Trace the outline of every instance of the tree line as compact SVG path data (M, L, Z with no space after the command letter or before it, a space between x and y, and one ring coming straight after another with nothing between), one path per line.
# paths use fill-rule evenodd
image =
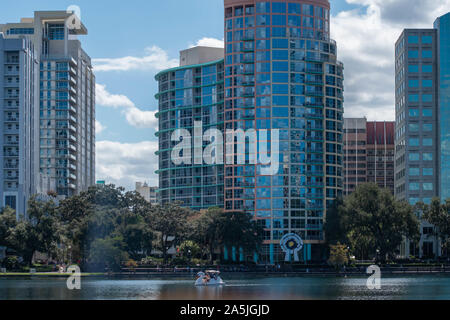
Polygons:
M354 256L357 260L369 260L374 259L383 262L395 260L399 253L400 246L405 239L418 243L421 235L420 228L420 220L427 221L434 226L432 235L440 237L444 254L447 255L450 242L450 199L443 203L437 198L433 199L430 205L419 203L413 206L407 202L396 200L389 190L379 188L376 184L368 183L359 186L356 191L343 199L336 200L333 207L328 212L324 229L328 243L331 247L331 253L342 256L346 254ZM341 265L344 258L335 256L331 259Z
M184 262L188 262L192 259L205 260L213 264L219 250L223 253L223 246L234 246L242 248L247 255L256 251L261 244L263 231L248 213L238 212L228 213L219 208L211 208L199 212L182 207L179 202L162 205L152 205L146 201L136 192L126 192L124 188L107 185L90 187L87 191L63 200L40 201L35 197L29 200L27 218L16 219L16 213L11 208L5 207L0 215L0 246L5 246L13 250L23 258L24 264L31 265L33 258L37 252L44 254L53 261L78 263L85 270L119 269L124 261L133 261L148 260L154 250L158 250L162 257L161 264L168 264L170 259L168 252L171 247L177 248L178 256Z

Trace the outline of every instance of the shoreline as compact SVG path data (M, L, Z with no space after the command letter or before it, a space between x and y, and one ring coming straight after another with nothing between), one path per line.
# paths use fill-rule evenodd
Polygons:
M222 276L230 278L255 277L271 278L320 277L333 277L337 278L356 277L367 277L368 273L362 272L312 272L222 272ZM116 273L81 273L81 277L86 278L105 278L110 279L131 278L139 280L166 279L191 279L195 277L195 272L191 273L187 272L174 272L170 273L162 272L118 272ZM0 279L15 278L66 278L73 274L55 273L20 273L9 272L5 273L0 273ZM404 276L439 275L439 276L446 275L450 276L450 270L441 271L433 270L396 271L391 270L387 271L382 271L382 276Z

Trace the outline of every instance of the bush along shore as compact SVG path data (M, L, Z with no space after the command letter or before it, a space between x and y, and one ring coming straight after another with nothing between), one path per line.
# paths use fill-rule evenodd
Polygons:
M345 268L346 272L364 273L362 266L357 266L356 261L374 261L369 263L385 266L387 273L394 267L400 272L420 272L434 268L447 272L440 262L435 265L406 265L419 262L412 256L402 261L398 260L400 246L405 239L418 245L420 230L419 216L434 225L432 237L440 240L445 265L447 261L450 235L450 200L444 203L435 198L430 205L420 203L415 206L396 200L388 190L380 189L376 184L365 184L359 186L355 192L343 199L337 199L327 213L324 229L326 240L321 246L322 251L315 260L320 262L319 266L298 266L286 264L277 268L261 266L264 260L258 261L259 265L252 264L256 252L262 260L260 252L266 236L265 220L255 220L253 215L243 212L225 212L221 207L198 211L183 207L181 203L170 203L162 205L151 205L135 192L126 192L123 188L112 185L94 186L78 195L62 200L50 192L46 197L31 197L26 214L18 213L6 206L0 213L0 249L6 248L6 257L0 263L0 268L20 274L30 274L33 268L36 274L54 274L70 265L78 265L83 272L106 274L145 273L145 269L166 266L170 268L185 266L204 268L211 264L229 271L228 262L224 260L225 248L238 248L244 258L247 272L339 273ZM436 257L427 257L432 261L437 262ZM291 230L301 235L302 231Z

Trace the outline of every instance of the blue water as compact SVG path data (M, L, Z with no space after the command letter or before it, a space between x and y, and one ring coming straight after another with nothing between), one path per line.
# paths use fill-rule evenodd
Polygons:
M268 278L224 279L228 284L224 287L194 287L192 279L179 280L117 279L103 279L85 278L81 280L81 290L68 291L65 279L36 277L24 279L12 278L0 278L0 300L28 299L33 300L70 300L121 299L156 300L160 299L197 300L225 299L230 300L306 300L317 299L350 300L393 299L397 300L408 299L418 300L427 299L446 300L450 299L450 276L405 276L381 278L381 290L369 290L366 285L367 277L351 278L317 277L283 278Z

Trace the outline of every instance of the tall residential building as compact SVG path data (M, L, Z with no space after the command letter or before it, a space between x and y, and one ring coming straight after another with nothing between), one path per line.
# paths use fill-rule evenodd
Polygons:
M269 263L284 261L285 255L280 246L280 239L287 233L297 233L305 243L301 255L303 261L322 260L324 255L324 240L323 225L327 209L342 192L343 136L343 64L337 61L337 44L329 38L330 8L328 0L304 1L297 0L285 1L225 0L225 52L203 48L195 48L181 56L181 67L161 72L156 77L159 83L159 192L162 203L181 199L186 206L198 209L221 205L227 211L245 211L251 214L265 230L263 246L258 261ZM189 156L192 165L176 165L171 158L171 152L180 139L171 142L171 135L175 129L186 129L193 137L188 143L199 141L201 133L210 128L225 130L278 129L280 141L279 171L271 175L262 170L267 166L252 163L249 158L249 140L242 144L225 140L224 151L231 145L231 154L227 153L223 164L206 164L199 158L200 154L195 146ZM246 162L237 164L235 160L243 155L247 156ZM198 128L198 121L202 121L202 128ZM210 54L199 54L206 49ZM265 141L270 145L270 134ZM210 139L203 138L205 146Z
M343 190L342 172L343 164L343 66L337 59L337 45L330 37L330 5L328 0L287 0L282 1L224 0L225 8L225 129L279 129L280 149L280 166L277 174L271 176L262 174L263 165L241 164L233 165L225 164L225 209L230 212L243 210L252 214L265 230L264 239L260 261L270 263L282 261L286 258L279 241L285 234L296 233L302 238L304 245L301 256L304 261L324 259L324 238L323 225L327 210Z
M366 183L375 183L382 188L389 189L394 195L394 151L395 147L394 140L394 131L395 123L383 121L379 122L369 122L364 118L346 118L344 121L344 151L345 155L344 162L344 195L348 195L354 191L358 185Z
M144 199L154 205L158 204L157 192L158 188L159 187L151 187L146 183L136 182L136 186L135 188L136 192L140 194Z
M223 207L224 189L224 166L219 164L205 164L202 157L204 144L202 136L209 129L213 127L223 131L224 111L223 95L224 77L223 49L204 47L196 47L180 52L180 67L163 71L156 75L156 79L159 83L159 92L157 96L159 103L159 111L157 115L159 119L159 130L156 134L159 138L159 168L157 172L159 176L159 198L162 203L181 201L184 205L198 210L216 206ZM176 164L172 160L172 150L179 142L171 141L172 135L176 129L186 129L191 136L191 142L199 141L199 148L193 149L188 162Z
M38 94L39 68L38 57L33 43L28 39L6 39L0 32L0 106L1 110L0 115L0 149L2 170L0 170L0 207L9 206L17 211L17 215L25 213L26 204L30 195L37 193L37 183L39 179L39 141L38 137L39 123Z
M40 11L34 13L34 18L22 18L20 23L11 23L0 25L0 29L6 42L11 41L29 43L30 49L22 52L32 56L33 64L38 64L38 69L32 74L24 73L29 66L21 55L18 66L20 73L19 81L23 81L33 94L29 97L31 106L26 105L26 101L18 100L18 109L24 111L32 107L31 113L37 116L32 120L39 122L21 122L25 128L19 132L19 140L29 138L32 142L31 147L25 147L26 152L35 152L38 147L38 165L19 173L19 186L26 175L32 175L34 179L29 194L38 193L57 192L60 197L70 196L86 189L95 183L95 78L92 71L91 58L82 50L78 35L87 35L87 30L80 20L74 14L63 11ZM4 184L9 181L3 177ZM7 194L3 194L4 203ZM8 76L2 79L8 81Z
M429 204L433 197L438 197L444 200L450 197L450 154L449 150L450 140L450 127L448 123L450 119L450 87L449 83L450 73L450 13L436 19L433 29L405 29L396 43L395 49L396 55L396 153L395 176L395 193L398 199L405 200L413 204L422 201ZM403 250L403 255L426 256L439 256L441 252L439 242L431 235L432 227L423 221L421 228L422 236L419 244L407 242Z

